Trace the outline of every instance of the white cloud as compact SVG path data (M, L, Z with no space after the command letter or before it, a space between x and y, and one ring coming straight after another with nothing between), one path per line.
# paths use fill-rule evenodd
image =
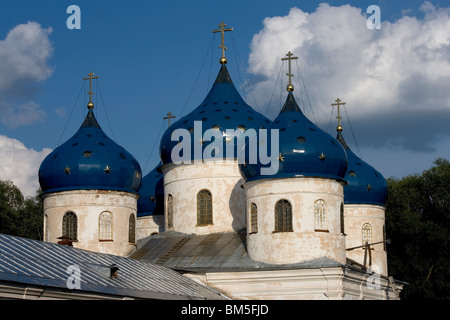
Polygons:
M18 140L1 135L0 136L0 180L10 180L20 189L25 196L35 196L39 187L38 176L38 170L40 165L43 160L52 150L45 147L42 151L37 151L32 149L28 149L23 143Z
M252 86L260 106L267 106L282 64L281 59L289 50L299 57L298 61L293 63L295 94L298 102L300 97L299 71L301 72L317 121L323 124L330 120L331 104L338 97L347 102L346 108L353 122L374 117L387 120L387 125L394 127L389 132L392 136L383 136L382 129L376 139L397 139L409 129L402 127L401 118L391 119L407 113L412 123L419 122L424 111L445 112L450 116L450 10L445 8L435 8L430 2L425 2L420 9L426 14L423 19L405 16L394 22L383 21L379 30L371 30L366 27L366 19L365 8L361 9L346 5L335 7L321 3L313 13L307 13L297 8L292 8L287 16L279 17L264 18L262 30L253 37L249 59L249 71L260 79ZM272 102L271 109L267 115L272 118L278 114L280 104ZM450 134L450 129L446 126L441 128L430 128L429 135L436 129L438 134ZM285 88L287 80L285 64L282 73ZM373 128L379 129L384 123L372 123Z
M3 118L2 122L11 127L15 127L29 124L41 118L45 113L38 104L31 100L38 89L41 82L45 80L52 74L53 70L48 63L53 53L53 48L49 38L50 33L53 32L51 28L43 29L41 25L35 22L27 22L29 23L19 25L10 30L5 39L0 41L0 114Z
M55 113L61 117L65 117L66 115L66 109L63 107L59 107L61 108L56 108L54 109Z
M43 119L45 116L45 112L41 109L39 105L32 101L28 101L28 102L20 104L16 106L8 105L4 105L2 108L2 117L1 122L11 128L16 128L20 126L27 125Z
M420 10L423 12L428 13L432 12L431 13L435 12L435 8L433 4L431 2L427 1L426 1L421 5Z

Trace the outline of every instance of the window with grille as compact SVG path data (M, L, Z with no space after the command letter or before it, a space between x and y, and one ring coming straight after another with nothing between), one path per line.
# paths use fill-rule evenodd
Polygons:
M344 222L345 224L344 215L344 205L345 204L341 203L340 210L340 225L341 233L345 235L345 227Z
M250 231L251 233L255 233L258 232L258 222L257 217L257 207L255 203L251 203L250 214L251 227Z
M44 241L48 241L49 239L49 235L48 222L48 218L47 214L44 214Z
M104 241L111 241L112 239L112 214L108 212L104 212L100 214L99 219L99 240Z
M324 201L322 200L317 200L314 204L315 224L315 230L318 231L325 231L327 230L327 226L326 215L327 214L326 209L326 205Z
M202 189L197 195L197 225L201 226L213 224L212 198L212 195L210 191L206 189Z
M129 242L131 243L135 243L135 232L136 222L134 214L132 212L129 217Z
M173 227L173 196L170 194L169 193L167 200L167 223L168 229L172 229Z
M77 239L77 217L74 212L68 212L64 214L62 224L62 230L63 236L69 237L72 241L76 241Z
M362 244L365 245L367 241L368 244L372 243L372 229L370 224L367 223L362 226Z
M292 207L291 203L287 200L282 199L278 201L275 206L275 231L278 232L283 232L292 231Z

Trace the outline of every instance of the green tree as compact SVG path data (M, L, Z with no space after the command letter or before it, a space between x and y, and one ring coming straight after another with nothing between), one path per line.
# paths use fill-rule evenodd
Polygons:
M18 187L14 185L11 181L4 181L0 180L0 233L14 235L38 240L42 240L43 210L42 201L39 196L25 198ZM40 193L39 189L36 193Z
M437 159L432 167L421 174L411 175L401 179L390 178L387 180L388 186L388 197L386 205L386 231L392 242L388 249L389 273L398 279L408 283L402 293L402 299L435 299L450 298L450 265L449 261L450 241L450 162L444 159Z

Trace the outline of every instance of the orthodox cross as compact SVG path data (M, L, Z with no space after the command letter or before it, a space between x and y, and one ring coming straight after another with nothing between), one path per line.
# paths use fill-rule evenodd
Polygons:
M294 89L294 85L293 87L291 79L293 75L291 72L291 60L295 60L299 58L297 57L293 57L293 55L290 51L286 54L287 58L281 58L282 61L288 60L288 73L286 74L289 78L289 83L287 87L287 91L292 92Z
M172 113L170 112L168 112L167 117L162 118L164 119L168 119L168 126L170 126L171 119L176 118L176 116L172 116Z
M342 132L342 128L340 122L340 121L342 118L340 116L340 106L347 104L344 102L340 102L342 101L338 98L334 101L337 103L332 103L331 106L337 106L338 114L338 116L336 117L338 120L338 125L337 130L338 132Z
M222 56L220 60L221 65L222 64L226 64L227 63L227 59L225 57L225 50L227 50L227 48L224 43L224 32L227 31L233 31L233 28L224 28L227 26L223 21L217 26L221 28L211 31L214 33L221 32L221 45L219 46L222 50Z
M92 80L94 79L98 79L98 76L94 76L94 73L91 71L88 75L88 77L84 77L83 80L87 80L88 79L90 80L89 91L87 92L89 95L89 100L88 107L89 109L93 109L92 96L93 95L92 88Z

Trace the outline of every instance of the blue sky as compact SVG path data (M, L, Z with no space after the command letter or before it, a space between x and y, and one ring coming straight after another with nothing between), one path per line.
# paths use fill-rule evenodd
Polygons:
M279 1L259 0L125 1L1 0L0 7L0 178L13 180L26 193L36 187L38 166L45 155L72 136L79 127L86 113L88 83L82 80L91 70L101 78L94 85L94 99L96 115L105 132L137 158L145 175L159 162L159 139L167 125L163 118L169 111L179 118L201 104L219 69L220 35L211 33L222 20L235 30L226 34L228 65L232 77L247 103L273 120L286 93L281 88L288 78L276 81L282 64L281 59L289 49L300 57L293 73L301 73L305 82L297 84L296 95L305 87L310 101L304 105L304 113L332 135L336 133L335 111L329 106L338 96L347 103L343 117L344 135L351 148L386 177L413 174L429 168L437 157L450 158L450 89L450 1ZM378 5L381 10L381 30L369 30L364 23L368 5ZM69 30L65 23L70 16L65 10L74 3L81 8L81 30Z

